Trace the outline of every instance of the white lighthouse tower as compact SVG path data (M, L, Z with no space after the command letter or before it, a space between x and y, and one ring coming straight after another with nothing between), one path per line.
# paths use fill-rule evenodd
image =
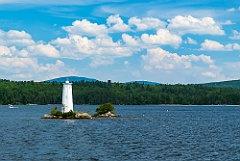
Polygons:
M62 98L62 112L64 113L68 112L72 110L73 112L73 104L72 89L72 83L69 83L69 80L65 80L67 81L64 83L63 82Z

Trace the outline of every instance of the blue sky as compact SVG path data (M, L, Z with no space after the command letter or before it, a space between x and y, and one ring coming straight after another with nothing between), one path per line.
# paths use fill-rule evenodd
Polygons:
M77 0L0 0L0 78L14 80L29 80L40 81L53 78L72 75L93 78L103 81L124 82L136 80L147 80L161 83L174 84L202 83L220 81L240 79L240 0L204 0L196 2L188 0L183 1L171 0L162 1L150 0L91 0L87 1Z

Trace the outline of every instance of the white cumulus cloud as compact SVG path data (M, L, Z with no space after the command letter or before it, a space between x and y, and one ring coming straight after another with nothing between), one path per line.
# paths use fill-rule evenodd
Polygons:
M201 45L201 50L226 50L224 45L219 43L219 42L211 40L206 39Z
M37 55L44 55L48 57L55 57L55 58L59 57L59 53L57 49L51 45L49 44L45 45L43 44L35 44L37 45L28 46L27 49L30 54Z
M176 47L178 47L182 42L182 38L179 36L175 34L170 33L169 30L165 29L159 29L156 34L157 35L154 35L142 34L141 38L144 43L149 44L153 44L166 45L170 45Z
M229 38L235 40L240 40L240 32L236 31L238 30L234 30L233 29L232 34Z
M31 35L27 33L24 31L10 30L6 32L1 30L0 31L0 55L4 56L4 57L8 56L9 57L36 57L42 55L49 57L59 57L59 54L57 49L51 45L49 44L38 43L33 40L32 39Z
M3 32L5 31L0 30L0 45L11 46L16 46L23 47L29 45L31 45L35 43L32 39L32 38L29 34L24 31L10 30L7 32Z
M220 43L216 41L206 39L201 45L201 46L200 50L204 50L217 51L227 51L240 50L240 45L236 43L230 44L230 43L225 45Z
M122 38L125 43L129 46L137 46L141 43L138 41L140 41L138 37L137 38L133 38L133 37L127 34L122 34Z
M166 23L156 18L150 17L146 17L141 19L137 17L132 17L128 20L128 24L131 26L136 26L137 30L141 31L145 30L154 29L165 28L166 24Z
M13 51L12 48L8 48L7 46L0 46L0 56L6 56L4 57L9 56L11 56Z
M72 26L65 26L61 28L66 31L70 34L84 36L104 36L108 33L107 31L107 27L104 25L103 24L99 25L96 23L92 23L89 21L85 19L81 20L77 20L72 23Z
M111 37L107 36L99 38L99 37L92 38L92 39L85 37L77 35L70 34L67 38L63 38L63 39L58 38L57 40L51 42L59 51L60 55L61 53L61 57L80 60L85 58L89 58L93 61L89 64L93 67L96 67L101 65L105 65L112 64L114 59L117 58L126 57L131 56L136 49L132 49L131 47L124 47L119 41L115 42L113 41Z
M204 17L200 19L196 18L193 17L189 15L190 16L177 16L170 20L169 19L169 24L167 28L172 31L174 31L182 35L185 34L196 34L203 35L201 34L218 35L225 35L225 33L222 29L219 23L215 22L215 21L213 18L209 17Z
M175 69L188 69L192 67L192 62L195 62L200 61L205 64L210 65L214 64L213 63L213 60L208 56L201 54L203 55L197 56L192 54L190 55L181 55L181 56L176 53L171 53L167 51L160 48L154 48L152 49L148 49L147 54L142 56L144 63L144 68L147 70L158 69L156 70L165 69L170 69L168 70Z
M109 32L125 32L130 30L129 26L125 24L119 15L119 14L115 15L112 15L107 18L107 24L109 28Z
M67 74L72 75L76 74L76 72L72 69L67 68L63 62L59 60L57 60L55 64L51 64L49 63L45 64L39 63L37 59L35 58L19 58L15 57L11 58L6 58L0 57L0 73L6 73L10 76L6 79L23 80L35 80L40 81L48 79L55 77L63 76Z
M192 54L188 55L180 55L176 53L172 53L168 51L164 50L160 48L153 48L147 50L147 54L142 56L143 62L143 67L147 73L151 73L148 75L150 75L154 78L159 78L160 76L161 80L163 80L167 77L172 77L171 82L173 82L178 83L190 78L190 77L196 79L196 77L199 81L206 82L206 80L220 80L225 79L224 75L222 75L222 70L214 64L214 60L209 56L203 54L199 55Z

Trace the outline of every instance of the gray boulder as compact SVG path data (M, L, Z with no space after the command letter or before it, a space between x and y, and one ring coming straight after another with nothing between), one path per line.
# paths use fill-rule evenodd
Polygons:
M82 113L77 113L75 116L75 118L80 119L92 119L91 115L87 113L84 113L80 112Z
M112 113L110 111L104 114L99 115L98 117L116 117L116 115Z
M55 117L54 116L50 114L44 114L43 118L47 119L51 119Z

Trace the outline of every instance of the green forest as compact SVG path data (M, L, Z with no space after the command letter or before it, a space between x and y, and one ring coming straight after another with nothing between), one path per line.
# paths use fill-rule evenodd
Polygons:
M179 84L173 85L164 84L150 85L135 83L123 84L125 83L110 83L98 81L90 82L81 81L79 82L73 82L73 98L74 104L90 104L97 105L109 102L116 105L120 104L122 105L126 105L167 104L196 105L240 105L240 88L230 88L212 87L194 84L184 85ZM12 81L1 79L0 82L0 104L61 104L62 87L62 83L56 82L44 82L22 81Z

